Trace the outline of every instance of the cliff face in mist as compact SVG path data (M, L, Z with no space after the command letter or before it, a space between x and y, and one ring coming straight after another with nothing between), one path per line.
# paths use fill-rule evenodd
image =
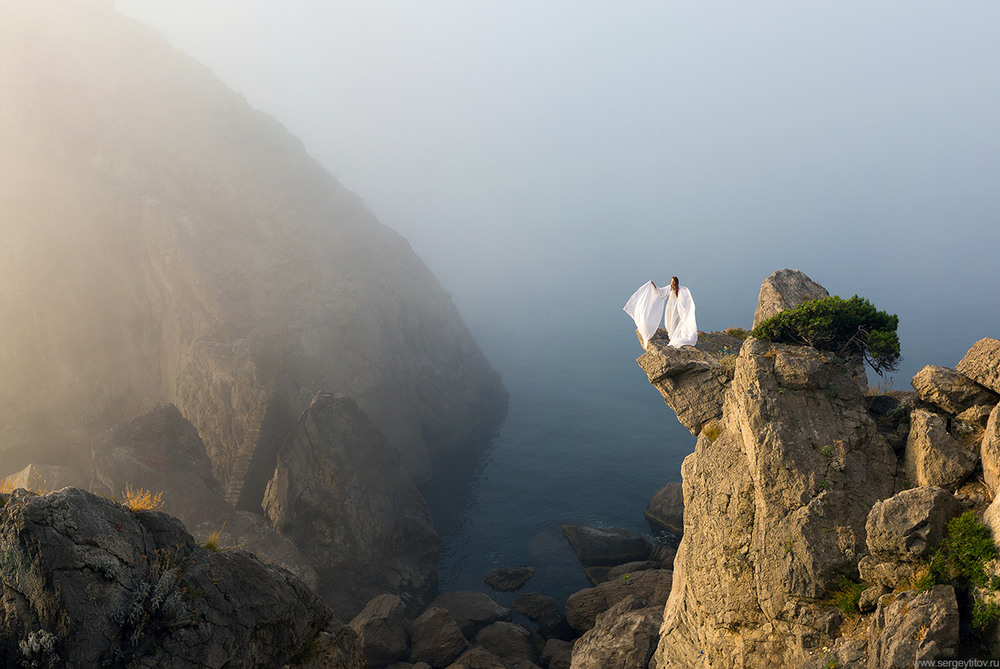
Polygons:
M358 197L342 188L275 120L253 109L202 66L172 48L153 31L114 12L106 3L35 0L29 2L0 1L0 228L0 453L11 472L29 461L80 459L92 436L162 401L172 402L197 427L229 499L248 508L258 505L285 434L319 389L353 397L401 452L403 465L417 481L429 476L428 452L465 439L502 412L507 395L441 287L401 237L376 221Z

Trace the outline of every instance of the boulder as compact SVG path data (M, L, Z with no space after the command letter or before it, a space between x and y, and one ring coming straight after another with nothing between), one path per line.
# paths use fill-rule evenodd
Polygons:
M900 561L895 559L881 560L870 555L866 555L857 564L860 579L872 586L883 586L893 590L909 588L924 571L924 567L921 563Z
M653 548L645 538L633 532L622 529L605 529L586 526L563 524L561 529L583 566L613 566L629 562L647 560Z
M800 271L786 268L775 272L762 283L753 320L753 327L757 327L761 323L781 311L794 308L807 301L829 297L827 290Z
M495 590L505 592L511 592L520 589L535 574L535 567L513 567L511 568L503 568L495 570L485 577L485 583Z
M199 542L206 543L211 536L218 546L239 546L291 571L313 588L318 584L315 570L290 539L276 533L261 515L239 510L225 501L223 489L212 474L212 465L202 441L193 425L183 417L173 404L163 404L119 425L97 437L91 445L91 470L90 491L114 498L124 498L127 486L162 494L162 511L178 518Z
M566 604L566 619L570 626L579 633L583 633L592 628L598 616L629 596L633 596L655 605L662 605L667 601L672 587L672 572L665 570L647 570L624 575L611 581L604 582L595 587L582 590L575 593L568 598Z
M477 633L474 640L475 645L484 648L507 664L511 664L519 662L538 662L540 658L536 647L534 635L528 629L511 622L501 621L486 626Z
M445 609L431 606L412 622L409 629L411 644L410 660L414 663L425 662L435 668L446 667L453 662L471 646L458 625Z
M35 648L35 666L279 667L308 651L337 661L333 666L358 669L364 665L352 630L338 621L321 599L292 574L237 549L216 553L199 547L177 519L156 511L132 511L112 501L72 487L41 496L19 490L4 498L0 510L0 543L7 568L0 569L4 624L0 628L0 666L22 666L21 641Z
M570 669L572 657L573 643L557 639L548 639L543 648L541 654L541 658L544 665L549 669Z
M407 593L419 603L435 584L439 542L425 501L402 469L398 452L352 400L342 395L319 393L298 421L280 449L274 476L268 485L263 504L264 513L278 532L291 539L317 569L319 591L339 614L352 617L375 595L386 593Z
M872 557L884 561L892 560L914 562L931 557L946 534L947 523L962 510L961 502L947 490L934 487L919 487L903 491L888 499L877 502L869 513L866 524L867 546Z
M365 607L348 625L357 635L359 645L369 666L376 667L390 664L396 661L405 659L409 652L409 639L407 631L408 622L405 615L406 607L399 595L386 594L374 598Z
M476 646L462 653L452 664L448 665L447 669L509 669L506 663L483 647Z
M543 614L538 620L538 630L542 637L546 639L556 639L566 641L576 638L578 634L569 624L565 616L558 611L553 611Z
M911 415L911 427L907 443L904 463L906 474L911 484L915 486L932 486L955 489L972 473L978 460L978 454L948 432L949 418L943 415L923 409L917 409Z
M652 605L641 599L630 595L599 616L592 629L586 632L573 646L571 665L573 669L646 669L657 646L660 626L663 616L663 606Z
M510 610L496 603L484 593L475 591L450 591L438 595L431 604L431 606L445 609L453 619L457 622L466 638L473 639L479 630L495 622L510 621L511 617Z
M742 667L802 666L813 648L832 645L834 630L821 607L804 606L803 600L822 600L835 588L838 575L853 575L866 548L866 520L873 505L898 491L897 458L870 415L855 367L809 347L770 343L748 337L736 358L733 379L727 390L718 431L713 436L701 431L693 453L683 460L684 532L674 563L673 581L655 657L658 669L695 666Z
M512 603L513 608L530 620L536 621L546 614L552 612L558 612L558 605L554 599L541 593L535 592L529 592L521 595L514 599Z
M681 482L671 482L654 493L647 506L644 513L646 521L654 532L666 531L679 536L683 533L683 491Z
M1000 393L1000 340L993 338L985 338L976 342L969 350L956 367L957 371L996 393Z
M869 668L874 669L901 669L921 665L921 663L954 658L959 640L959 613L955 590L950 586L938 585L926 592L908 591L895 595L886 595L881 598L872 622L869 637Z
M1000 395L988 389L961 373L953 369L931 365L926 365L914 376L911 383L921 399L952 415L958 415L976 406L987 406L991 408L1000 402Z
M980 448L984 480L995 495L1000 489L1000 404L992 410L985 428Z

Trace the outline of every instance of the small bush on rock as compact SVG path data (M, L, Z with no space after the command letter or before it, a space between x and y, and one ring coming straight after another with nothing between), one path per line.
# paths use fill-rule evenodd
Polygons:
M162 496L161 492L155 493L139 488L133 488L127 484L126 489L123 493L124 500L124 506L133 511L142 511L157 510L163 506Z
M843 613L848 618L856 616L860 613L859 604L861 595L868 586L864 583L857 583L842 575L838 575L836 581L837 590L833 594L833 599L834 603Z
M868 300L856 295L847 300L834 296L806 302L793 309L783 311L759 324L751 333L756 338L774 342L806 345L844 357L864 360L881 376L884 372L896 369L900 356L900 346L897 334L898 317L876 309Z

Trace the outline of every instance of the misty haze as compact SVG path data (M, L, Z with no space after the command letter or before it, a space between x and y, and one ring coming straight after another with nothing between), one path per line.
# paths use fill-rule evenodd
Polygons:
M676 2L271 2L225 0L0 0L0 585L3 595L0 658L4 666L592 667L902 667L921 659L1000 657L1000 502L992 504L1000 479L1000 150L999 9L988 3L842 3L822 7L775 1L723 8ZM824 339L816 299L856 294L898 319L899 361L883 376L860 363L875 347L870 319L843 340ZM651 279L660 297L642 335L621 307ZM697 304L696 346L667 330L681 298ZM752 328L777 315L814 314L801 331ZM860 317L832 298L833 322ZM979 554L955 557L972 535Z

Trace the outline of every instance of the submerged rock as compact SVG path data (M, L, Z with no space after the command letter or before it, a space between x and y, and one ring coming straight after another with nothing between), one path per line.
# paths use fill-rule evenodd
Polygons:
M653 548L644 537L627 530L612 528L607 529L576 525L561 525L562 530L581 563L585 566L613 566L629 562L647 560Z
M506 592L511 592L520 589L535 574L535 567L513 567L511 568L503 568L495 570L485 577L485 583L495 590Z
M385 593L410 593L420 600L435 586L439 542L425 501L402 469L398 452L352 400L344 396L320 392L300 418L279 451L277 467L264 497L263 510L277 531L291 539L317 569L319 591L341 615L354 615L374 596Z

